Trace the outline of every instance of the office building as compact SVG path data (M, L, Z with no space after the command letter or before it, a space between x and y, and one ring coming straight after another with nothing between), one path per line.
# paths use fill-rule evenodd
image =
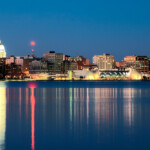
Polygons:
M51 74L58 74L62 73L62 69L63 59L63 54L61 53L55 53L55 51L49 51L47 52L43 55L43 56L42 60L45 61L47 61L48 65L47 63L48 67L48 72Z
M93 64L97 65L98 67L98 69L103 70L111 70L115 68L115 61L116 63L114 56L113 56L109 54L104 54L102 55L95 55L93 58Z
M126 68L132 68L139 72L143 74L149 74L149 60L147 56L138 56L135 55L131 56L126 56L124 59L125 64Z

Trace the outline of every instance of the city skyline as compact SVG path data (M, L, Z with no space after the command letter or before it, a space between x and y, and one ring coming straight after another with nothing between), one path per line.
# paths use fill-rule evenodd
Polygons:
M43 52L43 53L41 56L34 53L35 49L34 49L36 45L36 42L35 41L31 41L29 42L30 48L30 52L29 53L24 55L24 56L22 54L22 56L11 54L12 55L8 55L7 51L6 53L5 45L3 45L2 41L0 39L0 45L2 45L3 47L2 46L4 53L5 53L3 57L0 57L0 58L12 56L19 57L32 56L33 56L33 55L38 57L41 58L43 57L43 55L45 52ZM96 56L105 55L106 54L111 55L111 53L108 53L104 52L102 53L96 54L92 56L88 57L88 58L90 61L90 63L93 63L93 57ZM67 57L67 55L71 57L78 57L76 56L72 56L67 53L62 52L64 51L59 52L59 49L58 51L56 50L51 50L47 51L47 52L54 51L55 53L55 51L59 53L61 53L65 56L66 55ZM113 55L116 61L121 62L125 61L124 60L124 56L125 57L128 55L123 56L123 58L117 60L115 55ZM144 55L140 55L135 54L131 55L129 56L144 56ZM82 55L77 55L79 56L83 56L86 54L80 54ZM145 56L149 57L148 56L148 55L145 55ZM7 52L7 56L6 54Z
M30 0L22 1L14 0L13 2L8 0L6 1L2 1L1 4L0 16L2 21L0 27L0 38L5 46L7 51L7 55L13 55L23 56L31 53L30 41L34 40L36 41L35 52L36 55L41 56L44 52L54 50L58 52L63 52L69 55L76 56L83 55L91 59L90 56L106 53L109 53L115 56L117 61L123 59L124 56L128 55L128 56L136 54L137 55L146 55L150 58L150 53L149 51L150 47L149 40L150 36L150 32L149 25L150 25L149 16L150 11L148 7L150 3L146 0L142 1L138 0L136 2L129 0L123 3L117 0L115 1L108 0L106 1L96 1L98 0L90 1L91 0L83 1L79 1L67 0L63 1L63 2L59 0L55 1L50 1L44 0L42 4L39 0L35 0L29 1Z
M57 53L54 51L49 51L45 53L44 52L43 57L40 58L33 55L29 56L22 57L12 56L4 57L0 58L0 75L1 79L24 79L28 78L30 80L83 80L121 80L145 80L150 78L150 59L146 56L128 56L124 57L124 62L116 62L115 57L109 54L97 55L93 56L93 63L89 63L89 59L82 56L73 57L66 55L62 53ZM5 52L4 45L0 45L4 48L0 50L2 54ZM35 42L31 42L31 45L35 45Z

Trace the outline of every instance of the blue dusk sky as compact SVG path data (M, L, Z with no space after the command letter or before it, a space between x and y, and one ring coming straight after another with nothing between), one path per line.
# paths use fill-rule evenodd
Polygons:
M24 56L31 53L30 41L34 40L37 46L34 47L36 56L42 56L44 52L52 50L73 56L82 55L91 59L93 55L100 55L104 53L109 53L115 56L116 60L118 61L122 60L125 55L146 55L150 57L150 0L0 0L0 39L5 46L8 55Z

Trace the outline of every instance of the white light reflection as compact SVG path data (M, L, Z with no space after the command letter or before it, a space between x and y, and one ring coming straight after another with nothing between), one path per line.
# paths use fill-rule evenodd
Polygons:
M127 88L123 89L123 97L128 99L124 101L124 118L126 123L130 126L131 126L134 118L133 116L134 116L133 112L134 114L134 109L132 101L132 97L134 96L134 93L131 92L133 92L131 88Z
M87 123L88 125L89 117L89 88L87 88L87 101L86 105L87 107Z
M69 88L69 91L70 95L69 93L70 97L70 122L72 122L72 106L73 108L72 103L72 88Z
M0 87L0 150L3 150L5 147L5 139L6 125L6 88L4 87Z

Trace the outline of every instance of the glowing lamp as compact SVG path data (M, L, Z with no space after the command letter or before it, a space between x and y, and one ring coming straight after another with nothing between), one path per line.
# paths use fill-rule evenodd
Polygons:
M31 41L30 44L31 46L35 46L36 42L35 44L35 41Z

